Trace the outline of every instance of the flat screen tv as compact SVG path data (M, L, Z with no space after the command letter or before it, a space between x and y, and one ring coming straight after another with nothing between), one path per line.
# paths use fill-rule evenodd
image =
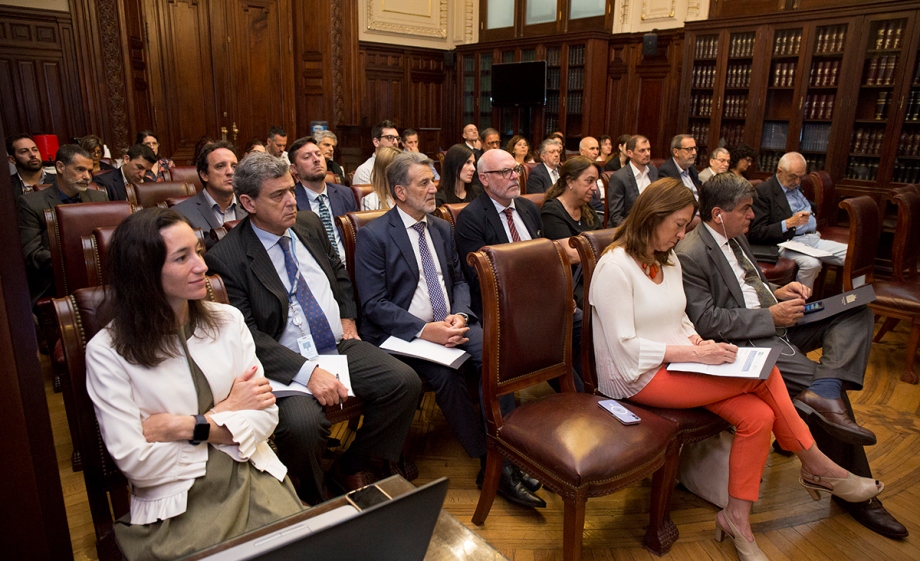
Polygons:
M492 89L491 96L492 106L500 107L541 106L546 104L546 61L541 61L494 64L492 68Z

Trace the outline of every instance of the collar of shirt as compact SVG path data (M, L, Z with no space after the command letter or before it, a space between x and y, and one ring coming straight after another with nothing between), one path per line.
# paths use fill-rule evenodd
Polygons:
M213 198L207 190L208 189L203 189L204 196L208 202L210 208L217 211L225 214L227 210L228 211L237 208L237 199L235 194L234 194L230 204L228 206L226 211L220 210L220 206Z
M47 183L46 179L48 175L43 168L40 178L38 182L30 184L26 182L19 172L17 170L17 175L19 179L22 184L27 186L34 187L34 185L43 184Z
M708 223L704 223L704 225L710 233L716 242L720 247L727 245L729 240L720 232L711 227Z
M64 192L59 186L55 186L61 198L63 204L67 204L78 203L82 202L79 191L75 196L71 197L67 196Z
M412 229L415 224L419 222L425 222L427 227L427 213L421 220L417 220L397 206L396 208L398 214L407 230Z
M262 244L266 251L277 244L281 236L272 233L261 229L251 222L250 223L254 232ZM284 235L289 235L289 229Z
M648 176L648 170L649 166L647 164L641 172L630 159L629 164L631 169L636 178L643 178Z
M685 172L690 168L682 168L676 159L672 157L672 160L677 168L681 173Z
M508 207L503 206L496 201L490 197L490 199L495 207L499 215L503 215L506 208L510 208L516 210L515 203L513 199Z
M124 172L124 166L122 166L119 170L122 176L124 184L127 185L130 183L127 178Z
M323 182L323 190L318 193L308 188L301 183L304 189L311 204L311 206L317 202L320 195L326 194L328 198L328 186ZM331 199L329 203L331 206Z

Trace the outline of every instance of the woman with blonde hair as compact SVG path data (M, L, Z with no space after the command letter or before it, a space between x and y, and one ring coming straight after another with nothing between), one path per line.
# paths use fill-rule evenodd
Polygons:
M361 199L361 211L382 210L388 210L394 206L394 202L390 194L390 189L387 182L386 169L396 156L400 154L400 150L394 147L381 147L376 150L376 155L371 175L371 184L373 188L372 192Z

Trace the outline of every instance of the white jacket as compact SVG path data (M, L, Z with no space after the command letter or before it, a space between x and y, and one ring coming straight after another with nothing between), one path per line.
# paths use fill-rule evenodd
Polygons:
M147 443L142 430L142 422L153 414L193 415L198 413L198 404L194 385L185 355L166 359L153 369L130 364L113 349L108 325L88 343L86 348L87 390L93 402L103 439L110 454L132 485L131 524L146 524L176 516L185 512L188 491L196 478L204 476L208 455L208 445L191 446L188 441ZM256 357L253 339L241 313L232 306L207 302L224 322L217 339L210 339L199 329L187 342L190 355L208 380L216 406L229 395L234 379L253 365L259 366L255 377L264 376L262 365ZM278 423L278 408L274 405L264 410L250 410L219 413L211 417L217 425L227 427L236 445L212 445L238 462L249 461L257 468L283 481L287 470L266 442Z

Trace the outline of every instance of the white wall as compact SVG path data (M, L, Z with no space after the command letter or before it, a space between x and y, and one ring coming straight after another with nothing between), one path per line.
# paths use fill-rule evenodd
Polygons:
M48 10L64 11L66 12L70 10L69 4L68 0L0 0L0 5L5 5L30 8Z
M666 29L683 27L685 21L703 20L708 18L710 0L615 0L613 11L614 19L613 33L647 32L653 29Z
M479 0L359 0L359 40L449 50L460 44L474 43L478 41L479 15Z

